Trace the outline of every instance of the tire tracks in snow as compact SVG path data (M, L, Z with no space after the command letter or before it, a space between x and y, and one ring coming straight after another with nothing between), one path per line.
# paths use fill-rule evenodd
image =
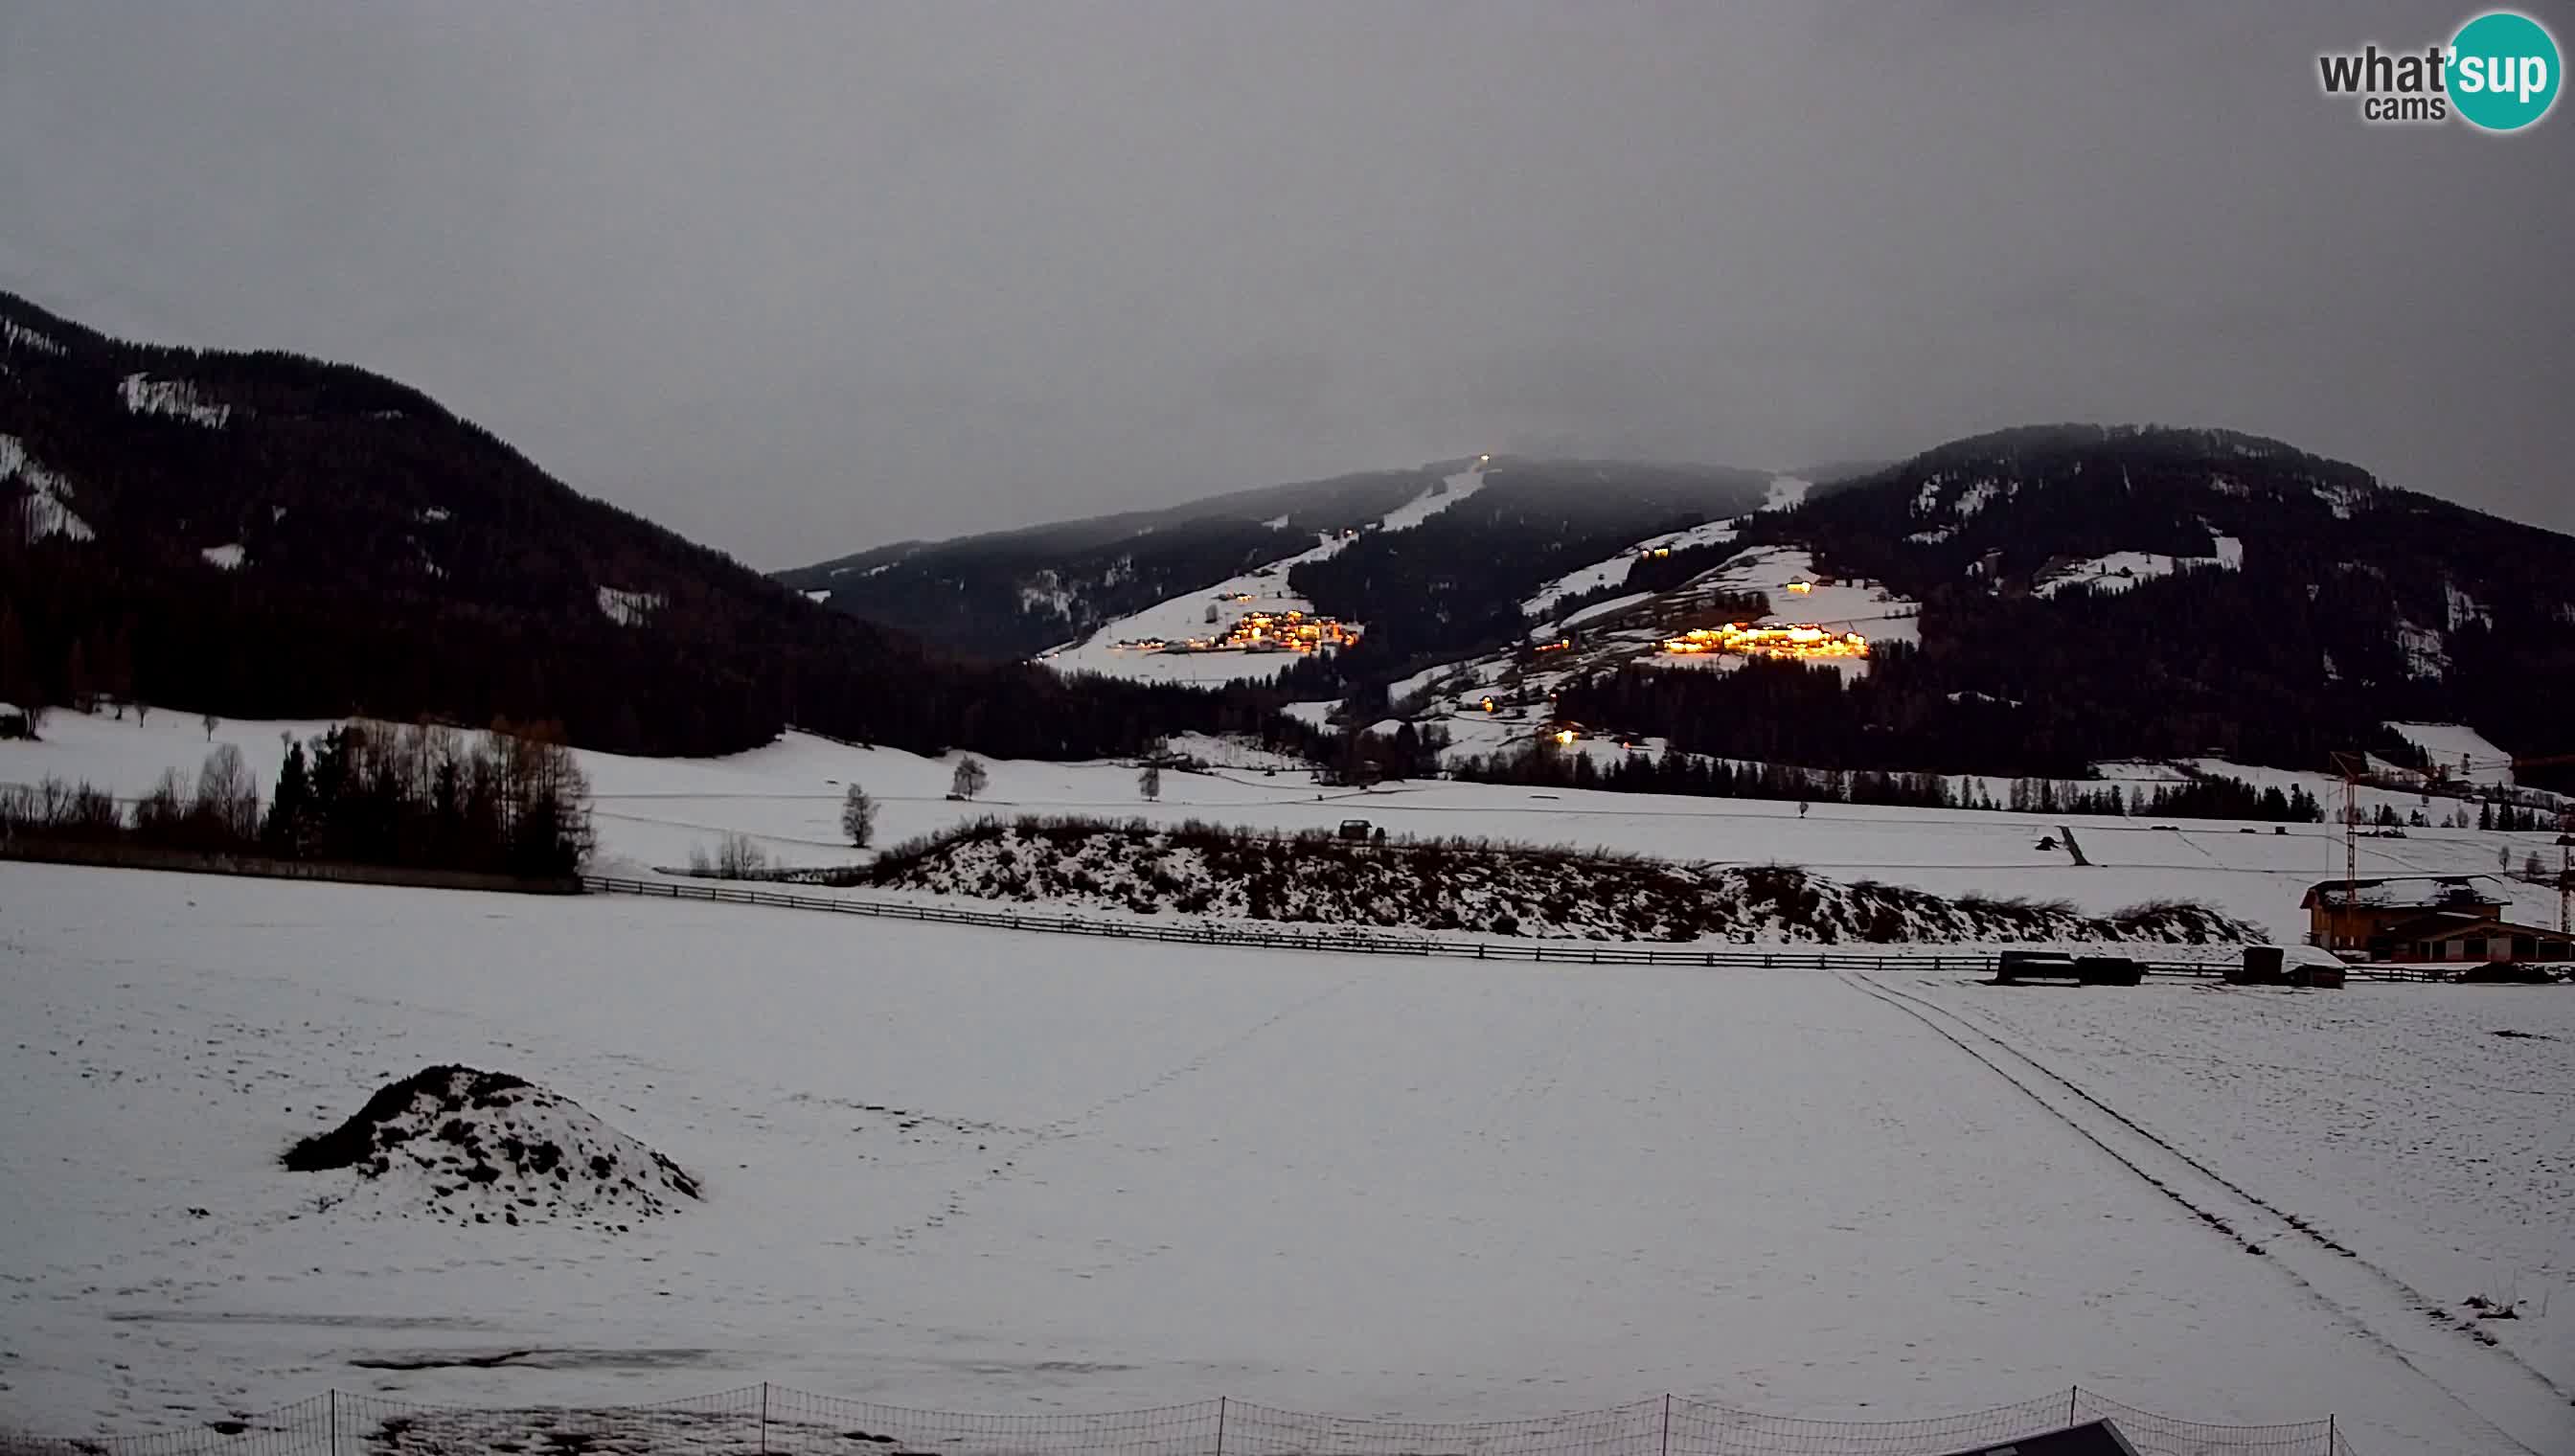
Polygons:
M1556 1091L1567 1068L1573 1063L1584 1044L1584 1033L1596 1017L1600 1006L1596 995L1586 992L1579 996L1572 1017L1547 1029L1548 1049L1522 1062L1520 1074L1510 1087L1491 1099L1471 1136L1478 1141L1512 1144L1534 1110Z
M1869 997L1906 1014L1998 1075L2123 1167L2247 1253L2268 1258L2272 1267L2339 1319L2446 1395L2497 1437L2532 1456L2563 1448L2575 1395L2485 1333L2304 1218L2231 1179L1958 1011L1844 971L1839 978Z
M940 1211L890 1228L882 1234L853 1239L862 1246L879 1238L898 1247L908 1247L922 1234L944 1227L950 1219L965 1216L967 1199L1018 1175L1017 1161L1048 1144L1072 1138L1116 1108L1159 1091L1204 1071L1208 1065L1257 1039L1281 1023L1344 991L1365 976L1359 971L1286 1004L1236 1034L1219 1041L1146 1080L1103 1097L1081 1111L1037 1127L998 1153L999 1163L953 1187L942 1196Z

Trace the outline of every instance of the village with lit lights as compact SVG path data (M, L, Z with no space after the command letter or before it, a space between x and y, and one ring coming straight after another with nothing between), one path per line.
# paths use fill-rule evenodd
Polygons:
M1663 642L1662 652L1675 656L1721 654L1752 658L1792 660L1865 659L1868 655L1868 639L1854 632L1835 633L1815 624L1753 626L1738 622L1715 628L1695 629Z
M1869 673L1882 650L1916 641L1919 605L1892 593L1879 581L1824 573L1805 549L1769 544L1750 547L1674 588L1562 609L1555 594L1543 594L1523 604L1534 624L1523 640L1504 651L1430 669L1394 683L1389 694L1398 715L1443 731L1457 753L1501 754L1526 747L1604 755L1662 751L1661 739L1617 726L1574 722L1557 711L1558 689L1587 676L1629 667L1725 671L1753 662L1799 662L1857 677ZM1618 560L1568 576L1566 586L1591 593L1618 585L1605 569L1731 534L1722 526L1643 544Z
M1221 635L1205 635L1174 639L1152 638L1121 641L1111 645L1115 651L1150 653L1278 653L1308 654L1354 647L1362 636L1359 627L1331 617L1313 616L1297 610L1276 612L1258 611L1243 614ZM1250 594L1235 594L1219 601L1250 600ZM1219 619L1219 609L1212 605L1207 615L1212 623Z

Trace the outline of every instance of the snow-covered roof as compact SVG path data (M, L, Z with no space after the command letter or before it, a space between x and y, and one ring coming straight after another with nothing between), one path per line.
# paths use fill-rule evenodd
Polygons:
M2490 874L2397 876L2359 879L2348 882L2338 879L2316 882L2303 895L2300 907L2353 908L2429 908L2462 903L2509 903L2511 896L2502 882Z
M2407 942L2451 939L2484 934L2497 930L2563 939L2562 933L2550 927L2517 923L2501 916L2475 911L2453 909L2436 911L2385 927L2383 932L2396 941Z

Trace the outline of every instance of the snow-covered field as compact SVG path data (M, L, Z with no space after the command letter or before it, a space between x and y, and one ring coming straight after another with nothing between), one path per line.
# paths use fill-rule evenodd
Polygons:
M2126 592L2142 582L2164 578L2186 570L2241 570L2241 546L2231 538L2218 538L2219 555L2209 558L2182 558L2158 553L2118 552L2072 564L2036 583L2033 594L2051 598L2069 590L2089 590L2112 595Z
M592 781L603 868L616 873L680 864L728 831L752 834L778 861L818 866L858 858L837 829L844 787L857 781L881 801L880 843L891 843L986 814L1075 813L1299 829L1364 817L1395 835L1480 837L1627 850L1687 861L1798 864L1839 880L1876 879L1953 897L1971 891L2064 900L2101 914L2157 898L2196 898L2294 941L2306 931L2300 891L2342 872L2342 838L2330 825L2241 824L2222 820L2120 818L1817 804L1801 817L1794 803L1542 789L1436 780L1387 784L1371 790L1318 787L1301 768L1277 767L1254 746L1226 752L1202 743L1212 761L1240 764L1205 773L1166 773L1160 803L1142 802L1130 764L994 760L991 788L972 805L946 799L954 761L791 734L764 748L716 759L647 759L584 751L579 756ZM30 782L51 774L139 796L170 766L192 772L208 746L196 718L160 711L143 724L56 713L42 742L0 741L0 782ZM2518 866L2531 851L2554 858L2554 834L2411 828L2405 838L2362 838L2363 875L2495 872L2500 849ZM265 790L275 775L281 731L306 737L326 725L224 722L212 737L239 745ZM2510 881L2515 918L2553 923L2558 904L2551 888ZM2328 795L2328 778L2210 762L2210 769ZM2079 868L2065 851L2035 845L2070 822L2092 865ZM2414 807L2417 796L2369 789L2363 806ZM1529 725L1468 715L1497 732L1526 732Z
M2308 994L2157 985L2127 991L2001 990L1916 975L1545 969L1080 941L707 905L486 895L10 864L0 880L0 1418L48 1431L179 1429L330 1388L458 1403L634 1401L771 1381L918 1407L1042 1412L1147 1405L1213 1394L1345 1413L1493 1419L1673 1392L1796 1414L1885 1420L2015 1400L2078 1382L2127 1403L2222 1422L2336 1415L2364 1456L2575 1449L2566 1232L2575 997L2559 989L2387 986ZM706 1196L615 1235L581 1222L466 1225L328 1205L277 1156L399 1075L449 1061L530 1077L687 1169ZM2491 1347L2449 1322L2471 1293L2523 1302ZM515 1350L536 1352L494 1369L352 1366Z

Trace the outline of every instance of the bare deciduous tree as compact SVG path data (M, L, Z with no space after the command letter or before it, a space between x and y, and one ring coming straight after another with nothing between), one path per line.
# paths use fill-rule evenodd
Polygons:
M1139 791L1147 801L1158 801L1162 790L1162 769L1159 763L1148 762L1141 770L1138 780Z
M212 733L222 721L219 716L210 712L201 715L201 724L203 728L206 740L210 742Z
M960 760L953 775L950 793L952 797L969 800L976 798L989 784L989 771L979 758L969 755Z
M844 833L856 847L866 847L872 841L879 807L860 785L853 783L847 788L842 809L841 822Z
M192 810L236 840L247 840L258 833L260 804L256 781L237 745L229 743L218 746L205 757L198 778Z
M770 867L770 858L765 848L748 834L737 831L728 833L719 841L714 861L715 873L724 878L749 878L765 872Z
M177 834L188 813L192 798L181 770L174 767L166 769L151 790L138 801L134 813L134 823L138 833L157 839L166 839Z

